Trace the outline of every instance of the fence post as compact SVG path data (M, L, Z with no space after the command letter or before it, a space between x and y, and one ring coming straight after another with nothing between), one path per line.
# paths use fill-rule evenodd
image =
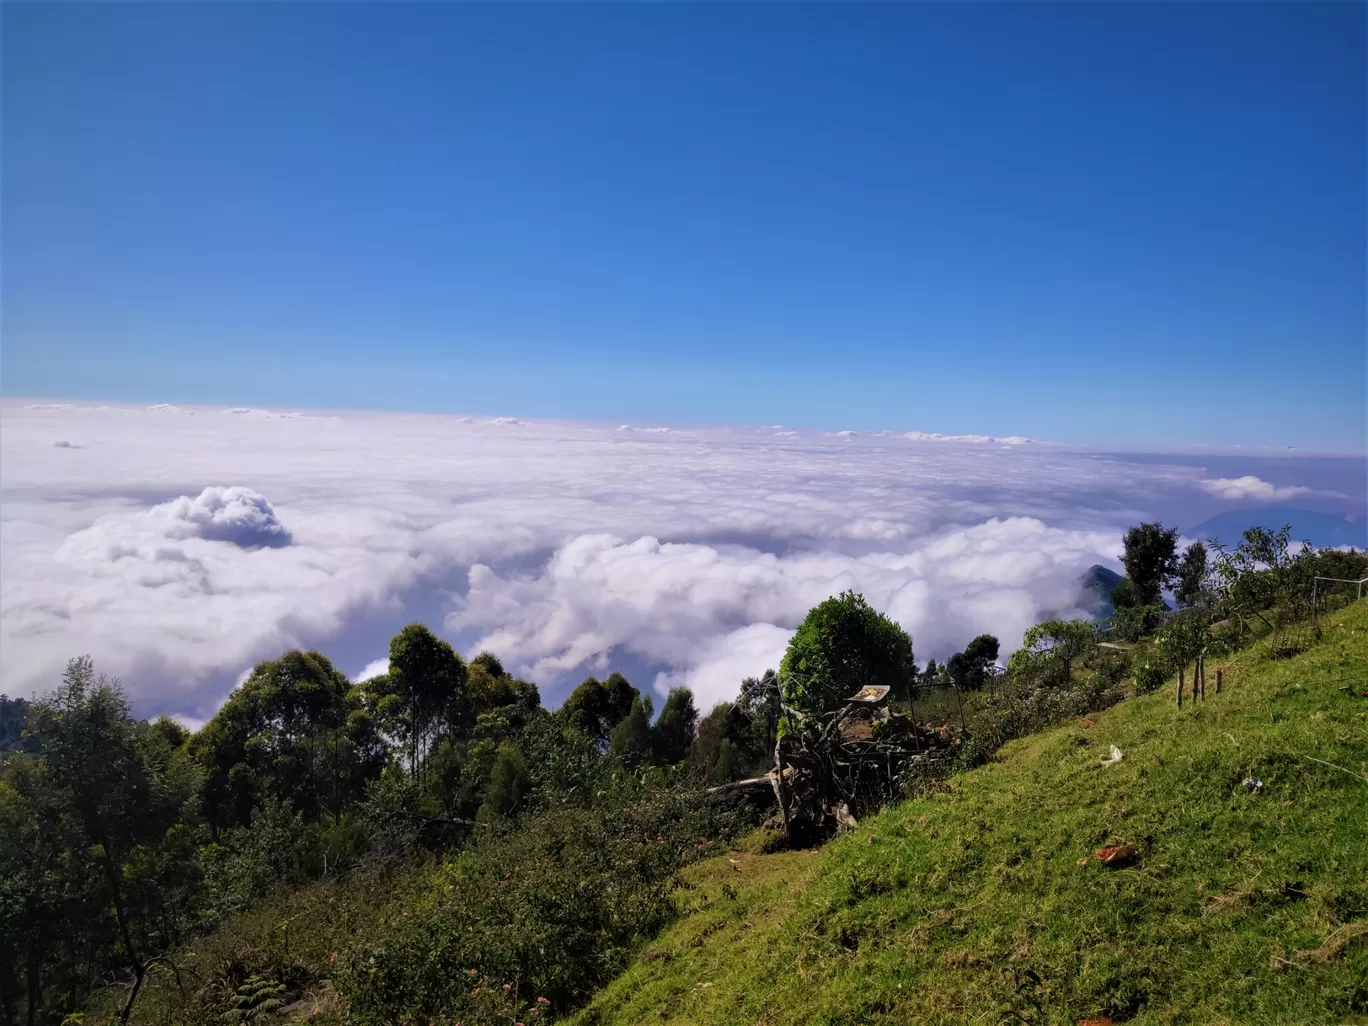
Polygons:
M1222 668L1218 667L1216 671L1216 693L1221 693L1222 687Z
M1184 672L1184 667L1180 665L1178 670L1177 685L1177 707L1181 710L1183 703L1183 698L1185 685Z

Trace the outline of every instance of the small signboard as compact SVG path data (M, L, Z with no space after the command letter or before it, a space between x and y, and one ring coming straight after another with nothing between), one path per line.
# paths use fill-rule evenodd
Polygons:
M887 697L890 691L890 687L881 685L869 685L862 688L854 695L847 699L847 702L871 705L876 705L883 702Z

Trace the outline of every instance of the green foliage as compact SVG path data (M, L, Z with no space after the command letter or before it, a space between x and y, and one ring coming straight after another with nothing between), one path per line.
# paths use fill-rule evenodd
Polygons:
M177 820L192 803L193 776L178 772L173 733L164 726L154 729L130 719L124 694L117 682L96 674L90 658L72 659L57 689L29 709L28 732L35 754L9 757L0 784L0 926L0 1010L9 1015L24 994L32 1014L58 995L68 1007L84 999L92 980L116 971L142 980L149 959L171 948L191 926L200 883L191 833ZM18 984L21 962L28 984Z
M532 788L532 778L521 750L514 744L507 742L499 746L490 774L490 783L486 797L481 807L479 818L483 821L513 817L523 806Z
M1167 677L1165 669L1161 662L1156 659L1151 659L1140 663L1134 668L1134 675L1136 694L1141 695L1153 693L1162 687Z
M1113 629L1118 640L1126 642L1135 642L1153 631L1161 621L1161 617L1164 610L1161 605L1139 606L1116 606L1108 624Z
M1208 551L1204 543L1198 539L1186 548L1176 567L1174 595L1180 605L1191 606L1197 603L1207 586L1209 573Z
M1023 650L1048 658L1036 661L1042 666L1054 665L1058 669L1052 676L1059 680L1067 681L1071 675L1074 661L1093 652L1097 643L1097 628L1093 622L1085 620L1052 620L1031 627L1023 634Z
M384 745L363 705L361 693L354 691L346 677L321 653L294 651L258 665L192 741L196 759L206 768L201 804L204 817L216 830L250 824L255 807L268 797L287 803L310 822L330 813L334 818L361 796L366 781L378 774L385 757Z
M1178 530L1164 529L1161 523L1142 523L1128 530L1123 538L1124 550L1122 559L1135 605L1152 605L1161 603L1161 593L1176 569Z
M684 761L694 740L698 719L698 713L692 692L686 688L672 688L668 694L655 727L657 760L667 765L673 765Z
M963 690L973 691L983 687L999 655L1000 647L998 639L992 635L982 634L973 639L962 652L952 655L946 664L946 670L956 686Z
M1114 611L1117 612L1138 606L1137 594L1134 587L1128 579L1124 578L1109 592L1108 596Z
M0 760L7 752L21 748L23 731L26 723L29 703L21 698L10 699L7 695L0 694Z
M650 762L656 751L655 740L650 722L652 703L650 696L639 696L633 700L627 716L613 728L608 753L611 758L630 771Z
M492 980L496 997L514 1010L526 1010L544 996L558 1012L573 1006L617 974L641 940L651 936L676 913L671 886L679 869L743 827L745 820L719 811L694 793L667 789L588 809L559 809L538 813L512 833L482 833L474 846L436 872L423 898L392 919L390 928L361 938L339 965L353 1023L426 1022L441 1015L460 1020L479 1012Z
M569 727L595 740L607 741L615 727L628 716L640 693L619 673L615 672L602 682L592 677L588 678L573 690L559 709L558 714Z
M456 733L469 722L473 712L465 690L467 670L463 662L448 643L437 637L424 625L416 623L407 626L390 641L388 681L389 692L397 701L381 705L390 730L407 737L410 774L422 779L426 753L441 732Z
M301 883L319 873L322 855L317 828L306 824L301 813L279 798L268 796L258 804L251 824L222 831L218 840L204 847L199 855L209 890L209 915L216 917L239 912L277 886Z
M222 1016L222 1021L235 1024L259 1023L271 1017L285 1005L286 987L282 984L253 974L238 987L231 1001L231 1006Z
M1186 611L1173 617L1156 633L1155 644L1163 665L1170 674L1192 663L1206 653L1211 642L1210 624L1206 616L1196 611Z
M819 731L826 716L842 707L846 699L866 685L889 685L896 696L907 697L916 672L911 639L901 626L867 604L863 596L850 591L828 599L810 610L788 645L780 669L784 702L803 717L799 730Z

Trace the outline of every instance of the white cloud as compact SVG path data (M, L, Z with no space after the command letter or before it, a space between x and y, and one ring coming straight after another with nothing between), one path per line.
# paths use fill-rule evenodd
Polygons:
M758 677L765 668L777 668L793 631L768 623L756 623L742 627L709 641L698 654L695 664L688 670L658 673L653 688L663 696L673 687L687 687L695 693L696 704L706 711L718 702L735 699L739 682L749 677Z
M626 540L608 535L582 535L560 548L540 573L500 575L479 563L470 570L468 594L445 622L452 631L474 628L486 631L474 647L492 649L503 661L544 680L620 648L652 663L676 668L658 678L665 686L687 680L714 701L733 693L740 678L775 665L783 642L812 605L847 588L858 590L910 630L919 653L942 655L979 632L1000 633L1008 649L1027 627L1051 615L1077 613L1079 575L1093 562L1115 560L1119 544L1114 533L1058 530L1031 518L1012 518L944 532L902 551L851 556L828 548L780 556L745 547L661 542L652 536ZM732 672L745 657L758 661L727 684L720 671Z
M20 695L52 685L67 657L85 653L123 680L139 710L204 718L229 691L239 670L294 645L317 647L349 669L374 660L396 628L415 618L443 630L467 654L486 646L537 681L553 704L587 670L627 664L638 684L688 682L710 702L775 662L783 640L812 604L846 587L856 588L912 631L918 658L939 657L988 630L1010 645L1035 618L1071 609L1079 570L1116 555L1121 528L1151 514L1155 501L1189 502L1207 473L1199 466L1113 457L1056 446L913 445L889 433L837 436L812 431L777 439L770 428L617 431L617 425L522 422L516 431L487 419L392 414L159 416L141 407L0 404L0 689ZM53 438L81 439L84 448L54 449Z
M1028 437L1018 436L995 437L981 434L947 434L913 431L904 433L901 437L911 441L928 441L961 443L977 445L999 444L1005 446L1016 446L1029 444L1036 441Z
M1251 474L1236 478L1220 478L1201 480L1200 487L1205 491L1217 497L1229 500L1237 500L1280 501L1300 495L1313 493L1313 489L1299 486L1290 486L1278 487Z
M352 679L356 682L362 682L388 673L389 667L389 661L387 657L374 660L364 666L360 672Z
M249 488L239 487L207 487L195 498L183 496L169 503L153 507L148 515L152 517L160 516L171 522L166 529L169 537L182 538L194 536L213 541L226 541L243 548L264 547L279 547L290 544L290 534L279 522L271 505L265 497Z

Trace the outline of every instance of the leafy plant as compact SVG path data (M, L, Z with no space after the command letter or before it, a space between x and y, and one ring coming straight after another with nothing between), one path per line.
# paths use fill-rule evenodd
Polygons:
M230 1002L230 1007L221 1017L225 1023L259 1023L274 1016L286 1003L286 989L283 984L253 974L239 986Z

